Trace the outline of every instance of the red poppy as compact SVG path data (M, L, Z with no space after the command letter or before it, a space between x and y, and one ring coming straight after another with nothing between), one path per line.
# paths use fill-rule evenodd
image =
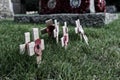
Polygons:
M37 56L43 55L42 54L40 44L41 44L41 40L39 39L38 38L35 42L35 45L34 50Z

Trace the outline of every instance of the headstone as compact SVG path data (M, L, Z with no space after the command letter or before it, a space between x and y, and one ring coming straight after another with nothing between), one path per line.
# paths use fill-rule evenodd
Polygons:
M40 14L46 14L61 13L85 13L89 11L89 8L90 0L39 0L39 10Z
M13 17L14 16L13 7L11 0L0 0L0 15L3 17Z

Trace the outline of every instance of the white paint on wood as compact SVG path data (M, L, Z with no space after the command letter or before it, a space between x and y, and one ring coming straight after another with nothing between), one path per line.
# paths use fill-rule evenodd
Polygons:
M35 45L35 42L30 42L28 45L28 54L29 56L33 56L35 53L34 49Z
M44 40L45 39L41 39L41 45L40 43L41 50L44 50L45 49Z
M29 43L30 41L30 32L26 32L25 34L24 32L25 38L25 43Z
M64 46L64 37L61 38L61 44L63 48Z
M54 20L55 25L55 29L53 30L54 38L56 38L56 42L58 43L59 39L58 41L59 37L59 22L58 24L57 20Z
M37 28L33 28L33 37L34 41L38 39L39 39L39 29Z
M81 41L83 38L85 42L88 46L89 44L88 43L88 39L84 32L84 31L81 25L80 24L80 23L79 19L75 21L76 25L75 29L75 33L78 33L80 35Z
M22 45L19 45L20 50L20 54L24 54L25 52L25 44L20 44Z

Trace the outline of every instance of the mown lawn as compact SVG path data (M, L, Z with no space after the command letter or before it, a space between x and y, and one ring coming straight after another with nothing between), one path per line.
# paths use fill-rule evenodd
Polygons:
M45 48L46 48L43 52L43 59L41 64L39 68L36 68L36 56L30 57L26 54L23 55L19 54L19 44L25 43L24 42L24 32L28 32L29 30L32 34L32 29L33 27L37 27L40 29L46 25L44 24L28 24L16 23L10 20L6 20L0 21L0 80L35 80L37 76L38 80L120 80L120 19L119 19L108 25L98 28L94 28L92 27L88 28L84 28L89 40L89 46L88 46L82 41L81 41L79 36L75 34L74 30L74 26L69 26L69 30L70 40L69 45L67 50L61 47L61 44L56 44L54 40L48 37L48 35L40 35L41 38L44 38L45 42Z

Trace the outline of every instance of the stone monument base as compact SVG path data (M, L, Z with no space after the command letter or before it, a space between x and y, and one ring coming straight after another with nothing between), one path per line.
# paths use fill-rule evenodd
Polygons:
M70 25L75 25L75 20L80 19L81 25L86 26L92 26L90 27L97 26L104 26L105 24L109 24L111 22L116 19L118 19L118 15L117 14L105 13L88 13L86 14L57 14L43 15L37 15L39 14L35 15L16 15L14 16L14 20L15 22L30 23L45 23L46 20L51 19L56 19L61 23L63 24L64 20L65 21Z

